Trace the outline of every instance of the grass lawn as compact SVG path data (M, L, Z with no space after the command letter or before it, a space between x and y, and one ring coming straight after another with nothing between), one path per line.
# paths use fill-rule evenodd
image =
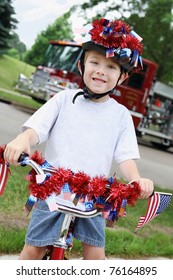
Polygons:
M173 209L173 200L167 210L136 232L135 231L140 216L145 214L147 207L147 200L139 200L135 207L127 206L127 214L126 218L121 218L115 223L113 228L106 228L106 252L107 256L113 256L130 259L137 258L144 258L158 256L173 258L173 221L172 217ZM0 197L0 245L0 253L9 253L14 254L20 252L23 246L27 227L30 218L22 210L28 196L27 182L25 180L25 175L29 172L30 168L28 167L15 167L11 166L11 174L8 180L8 184L4 192L3 196ZM78 241L74 240L74 246L72 252L77 256L81 257L81 245ZM171 192L168 190L163 190L166 192ZM155 188L159 191L162 189Z
M5 55L4 56L0 56L0 87L7 89L13 89L14 85L17 80L20 73L23 73L26 77L30 77L35 68L36 67L34 67L9 56Z

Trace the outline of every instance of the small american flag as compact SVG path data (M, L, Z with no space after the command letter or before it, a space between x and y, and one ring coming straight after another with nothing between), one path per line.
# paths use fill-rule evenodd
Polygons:
M171 201L172 195L171 193L165 193L155 192L153 196L149 198L147 210L145 216L141 216L138 223L136 230L140 229L142 227L147 223L153 219L161 213L165 211L169 205Z
M65 183L63 189L62 187L63 196L65 200L69 200L72 194L70 190L70 187L68 183Z
M126 209L127 199L123 199L121 206L121 207L118 214L119 216L120 217L124 217L125 219L126 215Z
M8 165L5 161L4 163L0 164L0 195L2 195L5 187L6 186L7 178L8 180L9 169Z

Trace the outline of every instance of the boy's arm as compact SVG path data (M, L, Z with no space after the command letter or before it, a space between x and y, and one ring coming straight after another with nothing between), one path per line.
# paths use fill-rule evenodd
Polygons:
M14 165L18 165L18 160L22 152L24 152L28 154L30 154L31 150L31 146L38 144L39 140L39 139L35 130L29 128L23 132L17 136L17 137L7 144L4 153L4 159L9 163Z
M138 169L134 160L127 160L119 164L119 167L121 172L125 178L129 181L137 181L139 184L141 188L141 191L140 198L144 199L149 197L153 192L154 188L154 186L153 182L149 179L145 178L141 178L140 174L139 173Z

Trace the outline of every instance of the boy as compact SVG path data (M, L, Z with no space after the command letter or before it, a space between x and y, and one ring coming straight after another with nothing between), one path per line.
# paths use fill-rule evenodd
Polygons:
M84 82L84 90L65 90L58 93L38 110L23 126L23 132L7 145L4 154L5 160L11 164L17 165L17 160L22 152L30 153L30 147L37 144L47 141L45 152L45 157L50 164L57 168L62 167L68 168L75 172L82 171L92 177L103 175L108 178L113 158L116 161L124 177L129 181L138 181L141 188L141 198L147 198L153 193L153 183L149 179L141 178L136 165L133 159L139 158L139 155L133 122L128 110L108 95L115 89L116 85L122 83L128 76L128 74L141 69L141 60L140 55L142 51L142 46L136 34L132 32L127 24L119 20L111 21L105 19L101 19L93 22L93 27L87 36L92 36L82 45L83 51L78 67ZM20 259L42 259L47 246L54 243L62 221L62 215L56 211L51 213L44 201L39 201L32 215L26 238L26 243L20 255ZM83 259L105 259L105 254L104 250L105 242L105 221L100 215L91 219L85 219L75 218L75 224L74 237L82 242L83 252Z

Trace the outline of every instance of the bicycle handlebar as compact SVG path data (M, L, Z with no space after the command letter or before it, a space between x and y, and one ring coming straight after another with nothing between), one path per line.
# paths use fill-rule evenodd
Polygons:
M72 213L76 216L81 217L90 217L95 216L105 211L117 209L119 211L123 200L127 200L125 201L132 206L134 206L140 194L140 187L138 183L134 182L127 184L119 182L113 177L108 179L103 177L97 177L91 178L87 175L81 172L74 173L70 170L66 170L62 168L56 169L49 165L45 164L45 160L39 158L38 151L30 157L24 154L19 158L19 163L21 166L28 165L32 167L38 175L45 175L40 177L34 174L30 179L29 187L31 194L39 199L43 199L45 200L54 193L58 196L62 191L64 185L69 184L71 194L75 194L79 202L79 197L87 197L87 200L92 201L94 200L94 210L89 208L85 211L77 209L75 205L69 207L63 204L60 199L60 203L56 202L59 211L65 213ZM44 181L38 182L36 177L43 178Z
M71 214L76 217L83 218L90 218L100 215L101 211L97 208L93 210L86 211L82 211L77 209L71 208L67 206L61 205L57 203L58 207L58 211L65 214Z
M40 174L45 174L43 169L33 160L28 156L29 155L24 153L22 154L21 155L18 160L18 162L21 166L25 166L28 165L32 167L36 172L36 173L42 175Z
M31 166L32 170L29 174L29 184L30 196L34 197L35 200L39 199L44 200L48 203L48 198L53 195L56 196L56 204L59 211L65 213L69 213L79 217L93 217L100 214L100 213L115 212L119 213L120 208L123 208L122 203L124 202L132 206L134 206L140 194L140 185L136 182L132 182L127 184L117 181L115 177L107 178L100 176L92 178L83 172L79 172L75 173L68 169L67 170L60 168L56 169L49 164L41 157L39 152L35 151L34 155L28 156L28 154L22 153L18 161L20 166L24 166L28 165ZM71 197L70 206L62 204L62 197L64 193L64 188L68 186ZM85 211L81 210L79 203L76 208L76 205L80 201L80 203L82 198L86 207L87 202L88 204ZM73 201L77 200L76 204Z

